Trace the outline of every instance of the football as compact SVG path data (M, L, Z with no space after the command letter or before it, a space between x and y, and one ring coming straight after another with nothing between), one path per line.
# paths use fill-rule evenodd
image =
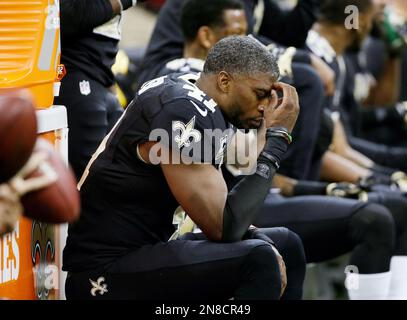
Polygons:
M30 96L24 91L14 91L16 92L0 93L0 184L8 180L17 173L17 172L28 160L33 150L37 136L37 120L34 106Z
M36 170L26 178L37 177L46 174L45 170L52 170L56 177L56 181L45 187L38 190L27 193L21 199L24 209L24 216L47 223L58 223L73 222L79 217L80 209L80 200L79 193L76 186L76 180L72 171L64 162L52 145L44 139L39 138L32 153L40 152L46 154L46 158Z

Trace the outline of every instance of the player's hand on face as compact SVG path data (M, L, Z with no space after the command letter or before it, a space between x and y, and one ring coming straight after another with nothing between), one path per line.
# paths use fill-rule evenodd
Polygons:
M286 128L290 132L292 132L299 114L299 101L297 92L295 88L285 83L278 82L274 84L270 104L264 111L264 117L266 121L266 127L282 127ZM278 98L277 92L282 93L282 98Z

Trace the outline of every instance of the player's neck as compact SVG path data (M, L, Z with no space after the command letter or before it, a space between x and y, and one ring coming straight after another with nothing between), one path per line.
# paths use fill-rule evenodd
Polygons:
M314 30L328 41L338 56L343 54L346 50L349 45L349 40L348 31L342 26L332 25L321 23L316 23L313 28Z
M185 44L183 56L185 58L192 58L204 60L206 59L208 52L206 49L194 42L189 43Z
M212 75L207 75L203 73L201 73L200 77L195 83L197 87L207 95L210 97L220 106L221 103L219 93L217 89L217 81L216 76Z

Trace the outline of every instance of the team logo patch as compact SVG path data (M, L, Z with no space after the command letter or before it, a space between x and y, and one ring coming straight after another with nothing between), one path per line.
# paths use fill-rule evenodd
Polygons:
M174 140L178 145L179 149L183 147L184 146L188 148L191 144L193 142L200 142L202 137L200 132L198 130L194 129L196 117L195 116L185 125L183 122L179 121L173 121L172 124L172 129L174 133L178 131L179 129L179 134L175 136Z
M84 81L79 82L79 86L81 94L86 96L90 94L91 92L90 84L89 81L84 80Z
M99 277L96 282L90 279L89 280L92 286L92 288L90 292L92 296L96 296L97 294L102 295L103 295L108 292L107 286L108 285L103 282L105 282L105 278L103 277Z

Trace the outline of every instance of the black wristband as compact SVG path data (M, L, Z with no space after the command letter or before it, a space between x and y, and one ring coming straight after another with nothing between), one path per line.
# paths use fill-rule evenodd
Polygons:
M278 164L280 164L286 151L287 151L289 143L288 142L284 137L279 136L271 134L269 134L266 138L266 142L262 153L268 154L276 160ZM259 158L259 162L260 161L265 158L264 155L260 154Z
M293 143L292 142L292 137L291 135L285 127L270 127L272 128L268 128L266 132L266 138L275 136L284 138L287 142L289 144Z
M294 196L311 195L326 195L326 189L328 185L327 183L312 181L298 181L296 185L294 186L293 193Z

